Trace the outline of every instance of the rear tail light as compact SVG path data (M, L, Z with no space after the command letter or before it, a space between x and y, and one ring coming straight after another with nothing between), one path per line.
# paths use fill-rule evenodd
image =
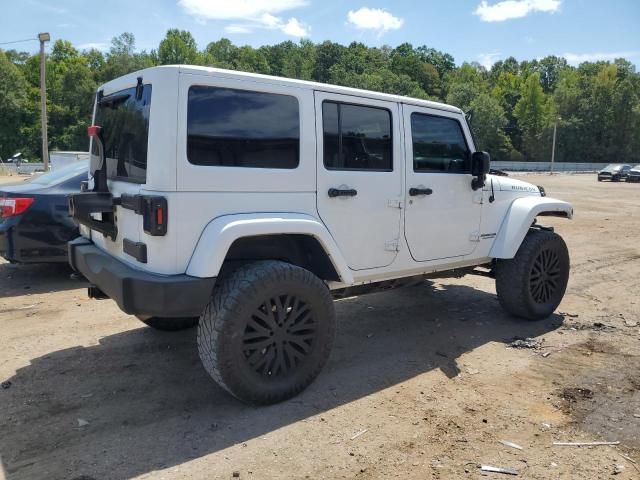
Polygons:
M92 125L87 128L87 133L89 137L96 137L100 134L101 128L101 127L96 125Z
M0 217L3 218L15 216L19 215L25 212L32 204L34 200L33 198L25 197L10 198L8 197L0 197Z

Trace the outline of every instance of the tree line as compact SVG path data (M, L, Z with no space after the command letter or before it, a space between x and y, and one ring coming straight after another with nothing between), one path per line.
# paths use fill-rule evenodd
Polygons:
M66 40L56 40L47 59L47 98L50 150L87 150L86 128L90 122L96 89L100 84L135 70L166 64L196 64L328 83L444 102L458 106L468 114L478 147L490 152L494 160L546 161L550 159L552 128L557 125L556 161L640 163L640 76L631 62L621 58L611 62L585 62L574 68L562 57L548 56L542 59L519 61L512 57L497 62L489 70L475 62L457 65L452 55L425 46L415 47L407 42L396 47L369 47L356 41L347 46L328 41L317 44L305 39L297 43L289 41L257 48L235 45L225 38L210 43L201 51L189 32L171 28L155 50L136 51L134 34L125 33L113 38L108 53L93 49L79 51ZM0 49L0 158L7 158L19 150L28 158L40 158L39 55Z

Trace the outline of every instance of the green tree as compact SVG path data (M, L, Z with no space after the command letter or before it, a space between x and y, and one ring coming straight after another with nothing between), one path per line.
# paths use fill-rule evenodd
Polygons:
M529 75L522 86L521 97L515 107L514 114L522 131L523 143L523 152L528 160L543 160L544 145L541 144L541 139L548 122L549 106L540 82L540 78L538 73L534 73Z
M233 69L238 49L229 39L223 38L217 41L209 43L203 53L205 65L218 67L219 68Z
M27 98L26 93L27 87L27 83L19 69L13 64L2 50L0 50L0 158L5 159L19 150L23 150L23 142L21 129L27 108ZM34 153L32 152L22 152L25 153Z
M505 134L504 129L507 123L504 111L499 101L487 93L484 93L477 96L471 103L469 107L469 113L471 117L471 123L478 148L489 152L494 160L510 160L513 154L513 148L509 139Z
M98 81L107 81L132 72L153 66L155 63L153 56L143 51L138 53L135 50L135 37L132 33L126 32L112 39L110 49L104 67L98 76Z
M164 39L159 43L158 56L160 64L164 65L171 64L193 64L197 63L198 53L196 42L190 32L183 30L173 29L169 29L166 34Z
M435 100L443 99L471 114L478 145L490 151L495 159L521 157L521 151L531 160L547 160L550 152L552 126L558 125L556 156L557 161L640 162L640 77L633 63L619 58L612 62L586 62L573 68L561 57L549 56L539 60L519 61L512 57L496 62L489 71L476 63L464 63L457 68L452 55L424 46L415 48L407 42L396 46L370 47L360 42L343 45L328 41L316 44L308 40L283 42L259 47L237 46L225 37L211 42L200 52L190 32L171 29L155 50L137 51L133 34L126 32L113 38L107 54L96 50L78 51L66 40L55 41L47 61L47 81L50 143L52 148L86 149L87 143L85 133L98 86L114 78L161 63L190 63L311 80ZM33 157L40 151L39 92L40 55L10 50L3 53L0 63L0 155L6 156L18 149Z

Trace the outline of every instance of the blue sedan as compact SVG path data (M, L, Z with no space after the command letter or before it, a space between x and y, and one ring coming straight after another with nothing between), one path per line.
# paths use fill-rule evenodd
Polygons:
M33 177L28 180L12 184L0 185L0 255L11 262L22 263L55 262L67 262L67 242L79 236L78 228L68 213L67 195L80 192L81 181L87 181L88 161L80 161L50 172Z

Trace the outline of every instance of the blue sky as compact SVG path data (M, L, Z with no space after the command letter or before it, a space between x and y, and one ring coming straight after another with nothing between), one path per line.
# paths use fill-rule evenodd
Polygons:
M155 49L168 28L187 29L193 34L200 48L224 36L236 43L256 46L307 37L315 42L330 40L346 44L359 41L371 46L392 45L409 42L417 46L424 44L452 54L459 65L464 61L477 61L486 65L512 55L520 60L538 58L551 54L566 56L573 65L585 60L610 59L623 55L636 64L640 64L640 0L394 0L214 0L110 0L106 2L91 2L84 0L0 0L0 49L16 48L34 52L38 48L37 42L1 44L34 36L41 31L50 31L53 40L60 38L69 40L78 48L95 47L107 51L111 38L125 31L134 32L138 49Z

